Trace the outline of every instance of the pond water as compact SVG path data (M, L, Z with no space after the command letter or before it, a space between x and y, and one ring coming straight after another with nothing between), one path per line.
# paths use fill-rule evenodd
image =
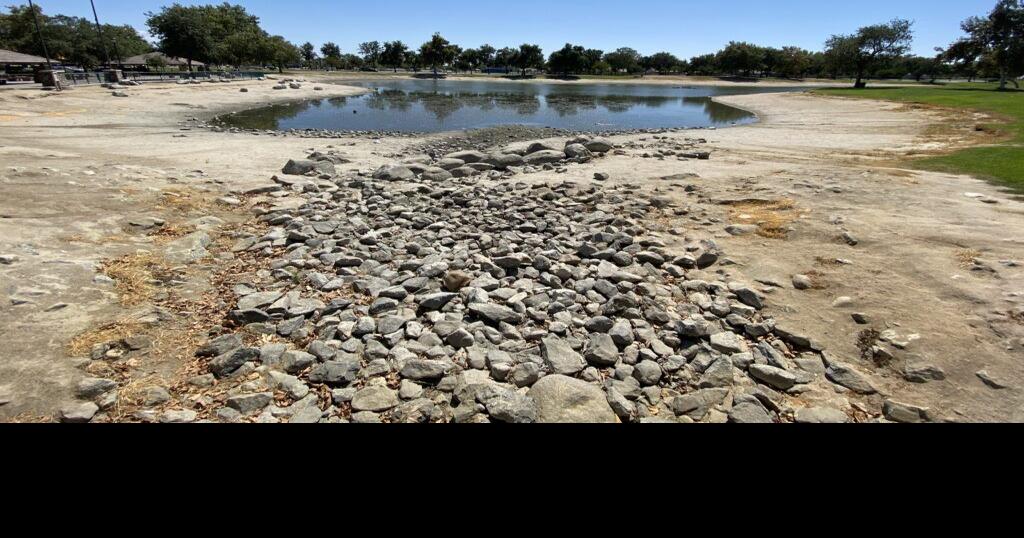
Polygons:
M289 103L235 113L218 118L223 125L251 129L277 130L296 129L321 129L343 131L391 131L425 133L484 128L512 124L566 129L576 131L613 131L630 129L720 127L753 122L757 117L745 111L713 102L712 96L788 91L790 88L736 88L627 84L568 84L430 80L401 80L397 81L370 81L349 84L370 88L372 92L364 95Z

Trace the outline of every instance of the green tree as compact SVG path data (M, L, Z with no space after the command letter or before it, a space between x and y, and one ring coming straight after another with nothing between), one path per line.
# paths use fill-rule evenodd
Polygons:
M436 77L440 68L453 62L458 54L456 47L438 33L435 33L430 40L422 45L420 49L420 54L425 65L430 65Z
M363 42L358 47L365 63L371 66L375 67L380 64L381 57L383 50L381 43L377 41Z
M673 72L679 69L682 63L679 58L672 54L667 52L660 52L651 56L649 60L649 66L661 74Z
M381 62L384 66L393 68L395 72L406 62L406 58L409 52L408 47L401 41L392 41L384 44L381 56Z
M325 63L329 68L336 69L341 69L343 65L341 48L336 44L332 42L326 42L321 47L321 53Z
M312 69L317 58L317 53L313 43L307 42L300 47L300 51L302 56L305 63L308 68Z
M521 71L521 75L525 77L529 69L543 69L545 62L542 48L538 45L534 44L522 44L513 56L512 60L515 67Z
M165 54L175 57L185 58L190 72L194 60L209 60L213 52L214 42L210 27L198 10L175 4L169 7L164 7L160 13L147 13L147 25L151 34L158 39L159 47Z
M765 50L760 47L746 42L730 42L717 56L717 63L723 73L734 74L742 74L748 76L761 69L764 61Z
M586 61L585 50L582 46L577 46L567 43L563 48L552 53L548 60L548 67L549 71L567 76L571 74L581 73L585 69Z
M507 71L511 70L515 63L515 59L518 52L516 49L509 47L505 47L495 52L493 63L494 66L503 68Z
M871 71L905 55L910 48L913 39L912 24L909 20L895 19L888 23L864 27L855 34L849 35L833 35L826 44L826 52L837 68L856 75L855 88L862 88L866 86L865 78Z
M610 65L614 71L619 72L624 71L628 73L633 73L640 70L641 55L635 49L623 47L604 55L604 61Z
M717 56L714 54L706 54L691 58L689 65L690 65L688 73L695 75L704 76L709 76L718 73L719 69L717 61Z
M1014 78L1024 73L1024 8L1019 0L999 0L987 17L972 17L963 22L961 27L968 35L950 47L959 60L972 63L987 63L993 66L998 73L1001 90L1005 90L1008 82L1012 79L1015 86L1020 87Z
M46 16L37 4L34 11L40 20L40 25L50 56L59 61L88 68L97 67L109 58L113 62L119 61L115 51L120 52L121 58L151 51L151 46L131 26L102 25L102 31L98 31L93 21L84 18L61 15ZM44 53L35 29L32 10L26 6L10 6L7 13L0 13L0 47L42 57Z
M777 65L776 68L779 74L787 78L796 79L803 78L806 72L810 69L812 62L811 54L807 51L798 47L784 47L778 51Z
M482 67L490 67L494 64L496 50L494 47L488 44L484 44L478 48L479 57Z

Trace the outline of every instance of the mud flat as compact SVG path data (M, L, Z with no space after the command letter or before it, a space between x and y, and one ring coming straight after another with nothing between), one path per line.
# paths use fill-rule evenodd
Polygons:
M4 293L0 322L7 344L0 354L0 414L8 420L127 421L263 420L268 421L455 420L460 384L479 385L496 374L484 355L483 370L467 350L488 341L495 316L525 315L503 291L489 301L502 309L471 310L471 297L441 306L467 323L421 355L453 364L398 364L389 354L363 356L348 369L353 383L325 382L322 356L301 370L323 316L390 317L376 287L350 286L365 275L298 264L275 264L284 253L272 249L302 246L297 235L265 252L246 242L286 228L318 198L354 203L329 209L357 212L375 196L401 198L402 188L454 189L512 198L511 207L550 203L564 209L598 193L634 192L647 210L619 206L642 232L634 240L656 235L641 251L617 243L638 268L658 260L650 252L683 256L710 240L722 254L713 268L679 267L684 271L709 271L702 281L743 284L719 291L753 326L772 322L814 346L788 345L774 370L755 368L732 355L784 337L743 332L744 342L693 335L717 360L729 355L732 369L679 365L669 359L687 350L657 327L672 353L651 342L643 323L633 323L635 350L617 344L623 364L589 363L577 371L550 357L596 356L574 322L581 314L529 320L522 353L542 360L510 363L524 383L472 392L482 410L464 408L460 417L476 420L559 419L543 389L532 397L534 372L592 395L590 388L605 388L590 415L613 420L789 420L1022 421L1020 360L1024 355L1024 272L1018 263L1024 235L1024 205L980 180L900 168L903 158L976 143L972 119L887 104L788 94L732 96L721 101L758 113L759 124L728 129L612 137L600 156L516 165L508 172L481 169L460 178L379 176L382 167L413 161L430 168L466 144L480 150L480 139L440 134L420 137L316 139L211 132L193 126L216 115L280 100L352 95L362 89L306 82L299 90L274 90L272 81L184 87L147 84L121 99L97 87L52 94L29 90L0 90L0 190L0 276ZM340 314L313 307L308 322L281 330L281 322L310 314L292 303L258 332L246 332L230 317L241 299L267 291L323 301L350 300ZM292 366L246 351L237 369L219 369L208 340L233 334L243 341L224 353L284 345ZM384 334L358 333L321 339L354 347L344 353L379 353ZM285 163L318 154L333 166L305 177L281 173ZM304 279L312 272L351 278L330 297ZM661 306L675 324L700 298L684 294ZM362 242L346 213L327 240ZM393 307L423 315L422 295L411 294ZM477 260L457 269L477 278L489 270ZM281 285L284 268L299 268L291 288ZM562 152L566 137L538 141ZM420 324L436 337L441 318ZM506 149L516 141L501 138L491 150ZM586 388L555 375L592 382ZM400 248L388 234L387 249ZM521 183L526 190L500 190Z

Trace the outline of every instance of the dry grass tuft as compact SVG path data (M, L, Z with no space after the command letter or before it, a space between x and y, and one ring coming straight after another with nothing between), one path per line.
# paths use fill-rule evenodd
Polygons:
M83 357L88 356L95 345L109 343L123 340L140 333L143 327L140 323L126 320L121 320L81 333L70 341L67 348L70 356L77 357Z
M163 259L150 252L140 252L101 262L100 268L102 273L115 280L123 306L132 306L140 304L148 300L155 295L156 289L155 283L173 276L173 271Z
M738 202L730 205L730 218L736 224L755 224L758 228L758 235L766 238L777 239L785 239L789 233L789 225L800 218L803 213L798 209L794 200L786 198L776 200L766 201L758 201L754 200Z
M167 224L163 226L149 235L155 238L156 244L163 244L173 240L190 234L196 231L195 226L191 225L175 223L176 224Z
M210 214L218 206L212 194L199 191L192 189L170 189L163 192L160 207L182 213L199 213Z
M974 264L974 261L982 256L981 252L975 249L960 249L955 252L955 257L961 267L965 269L971 268Z

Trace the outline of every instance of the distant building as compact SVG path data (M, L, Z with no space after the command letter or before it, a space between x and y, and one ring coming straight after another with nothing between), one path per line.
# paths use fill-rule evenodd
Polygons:
M121 63L125 68L134 69L149 69L149 63L150 59L157 58L161 59L166 67L170 68L187 69L188 65L187 60L168 56L160 52L152 52L131 57L126 59ZM192 65L193 69L200 70L205 68L205 63L193 60Z

